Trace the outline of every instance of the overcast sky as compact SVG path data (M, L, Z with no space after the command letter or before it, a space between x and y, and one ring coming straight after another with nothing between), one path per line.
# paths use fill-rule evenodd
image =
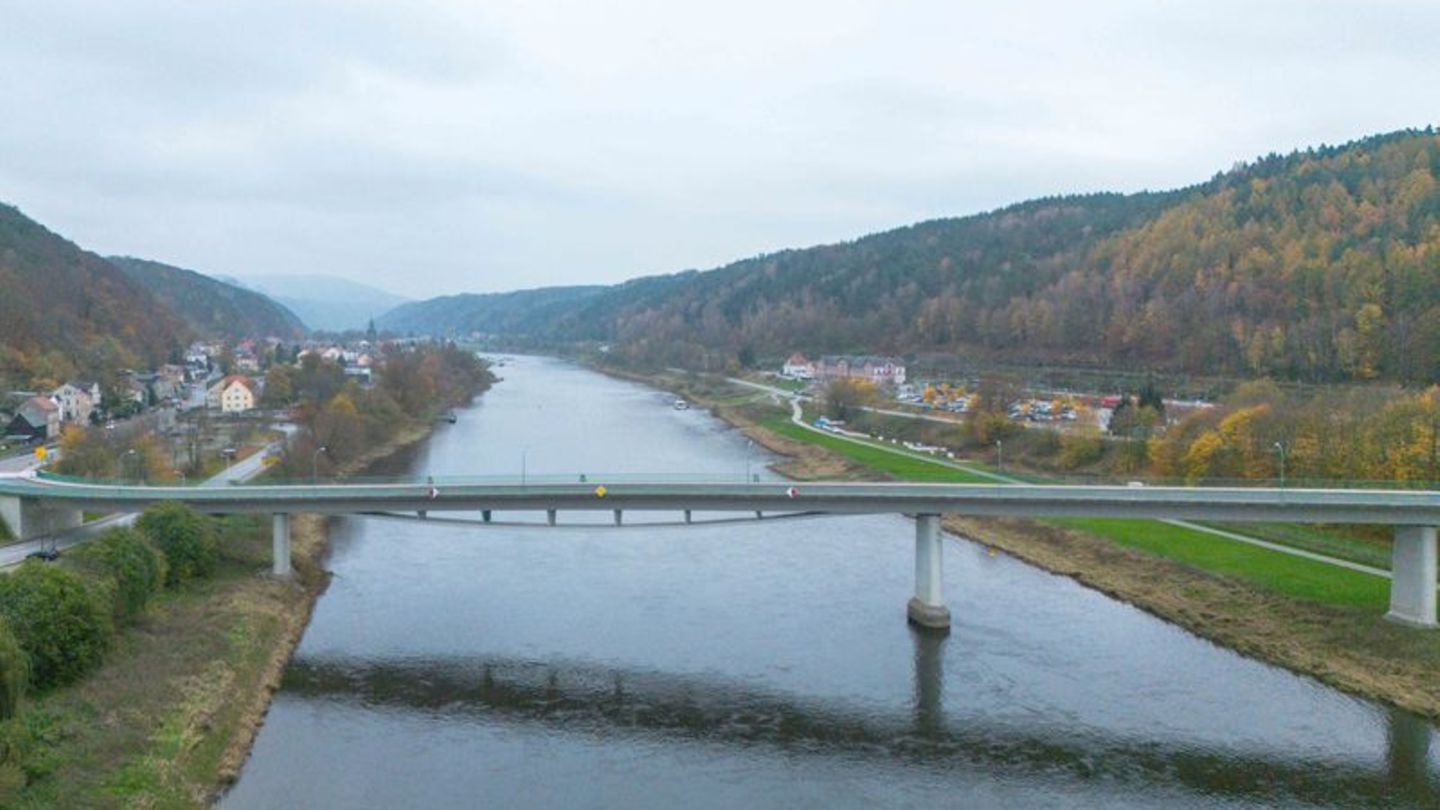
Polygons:
M722 2L418 2L0 0L0 198L89 249L151 258L216 274L334 273L412 297L603 281L719 264L775 249L843 240L924 219L972 213L1046 194L1173 187L1202 180L1244 158L1434 122L1440 114L1440 2L1346 2L968 2L726 0Z

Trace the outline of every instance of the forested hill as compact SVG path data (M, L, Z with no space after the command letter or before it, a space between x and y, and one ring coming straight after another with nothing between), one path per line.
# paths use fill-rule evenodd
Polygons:
M1305 380L1369 379L1434 380L1440 371L1440 139L1429 129L1380 135L1343 145L1268 156L1177 192L1050 198L974 216L928 222L844 243L755 257L714 270L640 279L573 298L563 306L532 306L543 291L519 293L509 302L536 316L504 319L493 314L494 297L428 302L406 308L406 322L436 331L471 329L554 341L593 340L611 343L614 352L637 362L719 368L745 350L774 356L788 351L961 352L1011 360L1119 365L1209 373L1272 375Z
M197 335L234 340L249 337L277 337L296 340L304 335L305 329L299 318L287 308L260 293L227 284L196 272L156 262L130 257L110 257L110 261L130 278L148 290Z
M97 373L107 369L152 367L188 339L188 329L145 289L100 256L85 251L28 218L14 207L0 204L0 381L23 386L37 379L55 382L77 373Z

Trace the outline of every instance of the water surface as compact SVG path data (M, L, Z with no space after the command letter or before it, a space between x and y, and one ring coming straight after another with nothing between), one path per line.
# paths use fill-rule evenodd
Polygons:
M913 523L896 516L683 528L483 529L355 518L336 521L330 567L334 573L226 807L906 807L1063 805L1074 807L1435 806L1440 762L1435 730L1425 722L1234 654L1100 594L959 539L947 539L945 582L955 628L945 640L912 632L903 616L913 577ZM769 458L702 410L675 411L664 394L549 359L522 358L501 370L503 380L406 463L416 475L526 474L701 473L742 478ZM560 514L562 524L602 519Z

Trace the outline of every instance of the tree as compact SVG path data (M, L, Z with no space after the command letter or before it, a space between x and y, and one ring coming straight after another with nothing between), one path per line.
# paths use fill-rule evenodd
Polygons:
M866 380L854 378L838 378L828 383L825 389L824 400L826 415L833 419L848 420L860 413L862 408L873 402L877 394L875 386Z
M40 689L71 683L97 665L108 647L113 631L110 609L110 596L99 581L87 580L78 573L63 567L31 560L7 576L0 577L0 611L29 657L33 682Z
M163 553L167 566L165 584L173 586L196 577L207 577L213 573L218 562L218 548L212 527L207 520L180 503L171 501L157 504L146 509L136 523L137 529Z

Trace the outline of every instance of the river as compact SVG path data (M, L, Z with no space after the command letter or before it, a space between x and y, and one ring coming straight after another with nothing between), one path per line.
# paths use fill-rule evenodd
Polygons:
M913 632L904 619L913 577L913 524L899 516L674 528L564 527L590 518L561 514L559 529L473 528L367 518L336 520L329 563L334 581L318 603L240 778L221 804L226 808L671 807L699 808L1428 806L1440 806L1440 740L1425 721L1237 655L1117 601L959 538L946 538L945 588L955 627L944 640ZM599 484L607 473L735 475L773 460L719 420L699 410L675 411L666 395L555 360L525 357L498 371L505 378L400 466L417 475L584 473Z

